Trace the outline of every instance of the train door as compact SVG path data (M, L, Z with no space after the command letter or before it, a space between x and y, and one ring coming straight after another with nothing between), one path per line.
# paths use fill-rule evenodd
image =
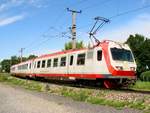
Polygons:
M87 52L86 60L85 69L85 73L94 73L94 67L95 69L94 62L94 49L89 49Z
M75 54L69 54L68 57L67 72L67 74L74 74L75 72Z
M95 62L94 60L95 64L94 63L95 66L94 71L96 72L94 73L103 74L108 74L108 72L106 64L104 57L104 54L101 48L96 48L95 51Z
M33 75L34 71L34 61L33 59L30 63L30 76L35 76Z
M29 75L31 78L32 74L32 61L30 61L29 66Z

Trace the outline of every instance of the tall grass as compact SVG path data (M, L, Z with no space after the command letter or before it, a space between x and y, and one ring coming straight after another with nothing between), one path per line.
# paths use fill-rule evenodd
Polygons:
M132 84L131 89L139 90L143 90L150 91L150 82L146 81L148 82L144 81L136 81L135 85L133 85Z

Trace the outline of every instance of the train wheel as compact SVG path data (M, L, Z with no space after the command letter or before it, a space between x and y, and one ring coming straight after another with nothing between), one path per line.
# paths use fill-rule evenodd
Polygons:
M116 85L114 81L110 80L104 80L104 82L103 83L105 88L110 89L114 88L118 88L118 87L117 83Z
M122 87L125 88L129 88L130 85L134 85L136 81L136 79L127 79L122 83Z

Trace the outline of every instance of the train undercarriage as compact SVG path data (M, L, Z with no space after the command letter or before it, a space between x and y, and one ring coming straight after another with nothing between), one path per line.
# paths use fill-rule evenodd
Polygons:
M93 87L97 88L95 87L100 87L108 89L112 89L127 88L131 85L135 83L136 81L136 79L122 78L112 78L104 79L106 78L100 79L101 78L97 79L81 79L79 78L71 79L68 77L43 77L33 76L21 74L11 74L14 76L23 78L36 80L44 82L44 81L52 83L53 82L60 84L58 83L69 84L67 83L74 85L84 87Z

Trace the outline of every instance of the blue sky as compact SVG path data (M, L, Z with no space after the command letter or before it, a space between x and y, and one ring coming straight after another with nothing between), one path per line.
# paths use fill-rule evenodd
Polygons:
M71 24L71 13L67 12L66 8L68 7L72 9L78 10L82 10L82 13L77 15L77 36L78 40L84 40L85 44L89 42L88 36L88 32L95 22L93 18L97 16L100 16L108 18L121 13L148 5L150 5L150 0L0 0L0 37L1 41L0 48L1 53L0 54L0 60L5 59L3 58L8 58L14 55L19 55L19 48L25 48L24 53L25 56L30 54L34 54L38 55L46 53L50 53L52 52L61 50L63 47L65 42L68 42L70 39L61 36L61 32L68 32ZM138 33L150 37L150 7L142 10L124 15L114 18L112 18L110 23L105 25L98 33L97 36L99 40L108 39L124 42L130 34ZM69 33L66 35L70 35Z

